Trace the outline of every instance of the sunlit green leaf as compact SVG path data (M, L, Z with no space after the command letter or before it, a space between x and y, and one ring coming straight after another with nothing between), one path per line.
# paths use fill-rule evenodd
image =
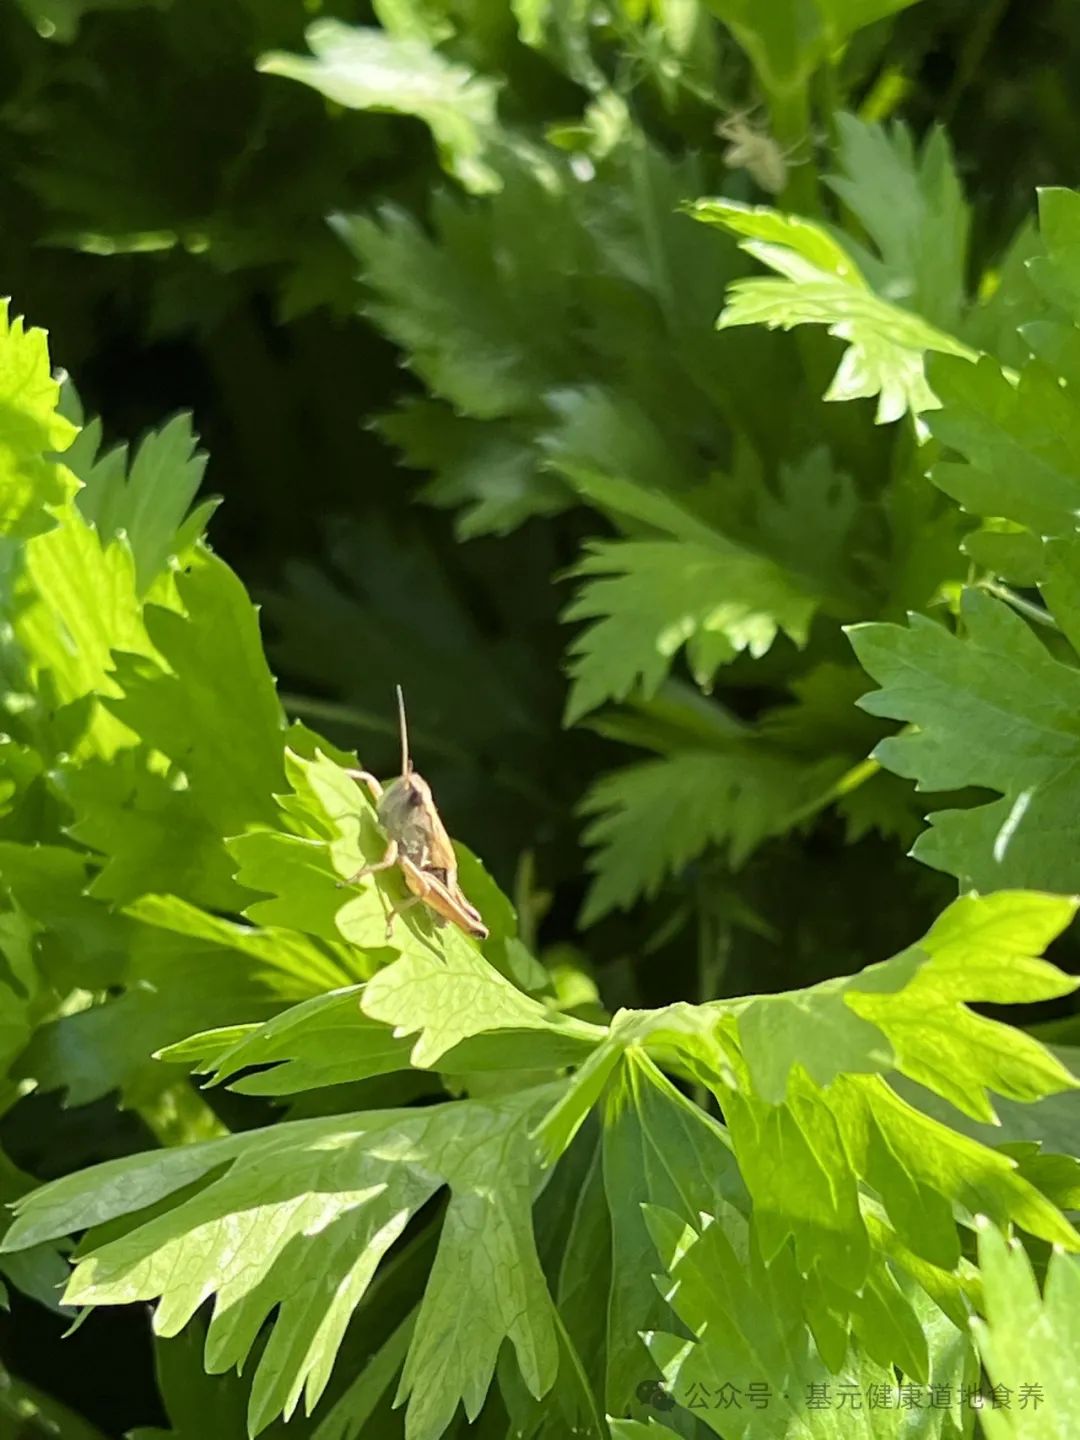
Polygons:
M421 39L390 35L378 29L346 26L336 19L317 20L305 33L312 57L275 52L260 57L259 69L310 85L335 103L351 108L416 116L429 126L446 168L473 191L497 189L499 181L483 154L495 125L496 84L451 61Z

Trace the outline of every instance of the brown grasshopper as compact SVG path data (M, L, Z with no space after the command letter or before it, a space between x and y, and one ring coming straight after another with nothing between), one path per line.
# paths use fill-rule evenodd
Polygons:
M401 775L384 787L374 775L362 770L348 770L350 777L366 785L374 798L379 823L389 838L386 851L379 861L366 865L338 885L350 885L371 874L398 866L411 895L388 911L386 933L389 940L396 916L420 902L432 912L437 926L448 921L476 939L486 939L489 933L479 914L462 893L458 883L456 857L426 781L413 769L409 750L403 694L399 684L397 694L401 744Z

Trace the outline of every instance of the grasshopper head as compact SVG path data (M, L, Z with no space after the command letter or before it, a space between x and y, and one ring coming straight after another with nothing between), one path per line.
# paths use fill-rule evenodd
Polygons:
M387 834L397 839L408 854L411 835L423 836L430 827L429 817L434 809L430 788L425 780L414 771L410 771L387 785L378 804L379 820Z
M401 752L401 775L387 786L378 805L379 820L387 834L397 840L404 854L416 864L425 865L431 862L431 844L436 827L442 831L428 783L413 769L409 746L403 694L399 684L397 691Z

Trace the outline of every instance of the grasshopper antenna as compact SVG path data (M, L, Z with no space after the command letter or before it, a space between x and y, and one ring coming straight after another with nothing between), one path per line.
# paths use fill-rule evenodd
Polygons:
M398 683L396 690L398 705L399 722L401 742L401 775L406 778L411 774L411 760L409 751L406 715L402 687Z

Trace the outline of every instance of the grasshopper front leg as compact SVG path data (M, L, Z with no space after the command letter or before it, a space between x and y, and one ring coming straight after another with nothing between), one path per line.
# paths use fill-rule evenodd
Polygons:
M363 867L350 877L337 882L338 889L354 884L362 878L393 867L399 863L398 841L391 839L383 856L380 860ZM377 892L383 909L386 914L386 939L391 939L394 920L397 914L415 902L416 897L412 897L390 910L386 910L386 901L381 891Z
M391 839L383 856L379 861L363 867L348 879L337 882L339 888L355 883L366 876L399 865L409 865L410 862L399 856L398 841ZM424 901L423 894L411 894L386 912L386 937L388 941L392 936L394 922L398 915ZM418 876L423 873L410 866ZM385 909L385 899L383 903Z
M342 888L357 883L360 879L372 874L391 868L398 863L398 843L395 839L391 839L384 854L380 860L362 867L350 877L337 881L337 887Z
M363 770L346 770L345 773L356 781L364 783L368 788L377 803L382 797L384 792L381 782L372 774Z
M339 888L354 884L360 879L368 875L391 867L397 863L398 849L396 840L391 839L380 861L363 867L350 877L337 882ZM384 792L380 781L370 772L358 769L344 771L348 776L356 781L366 784L376 803L382 798Z

